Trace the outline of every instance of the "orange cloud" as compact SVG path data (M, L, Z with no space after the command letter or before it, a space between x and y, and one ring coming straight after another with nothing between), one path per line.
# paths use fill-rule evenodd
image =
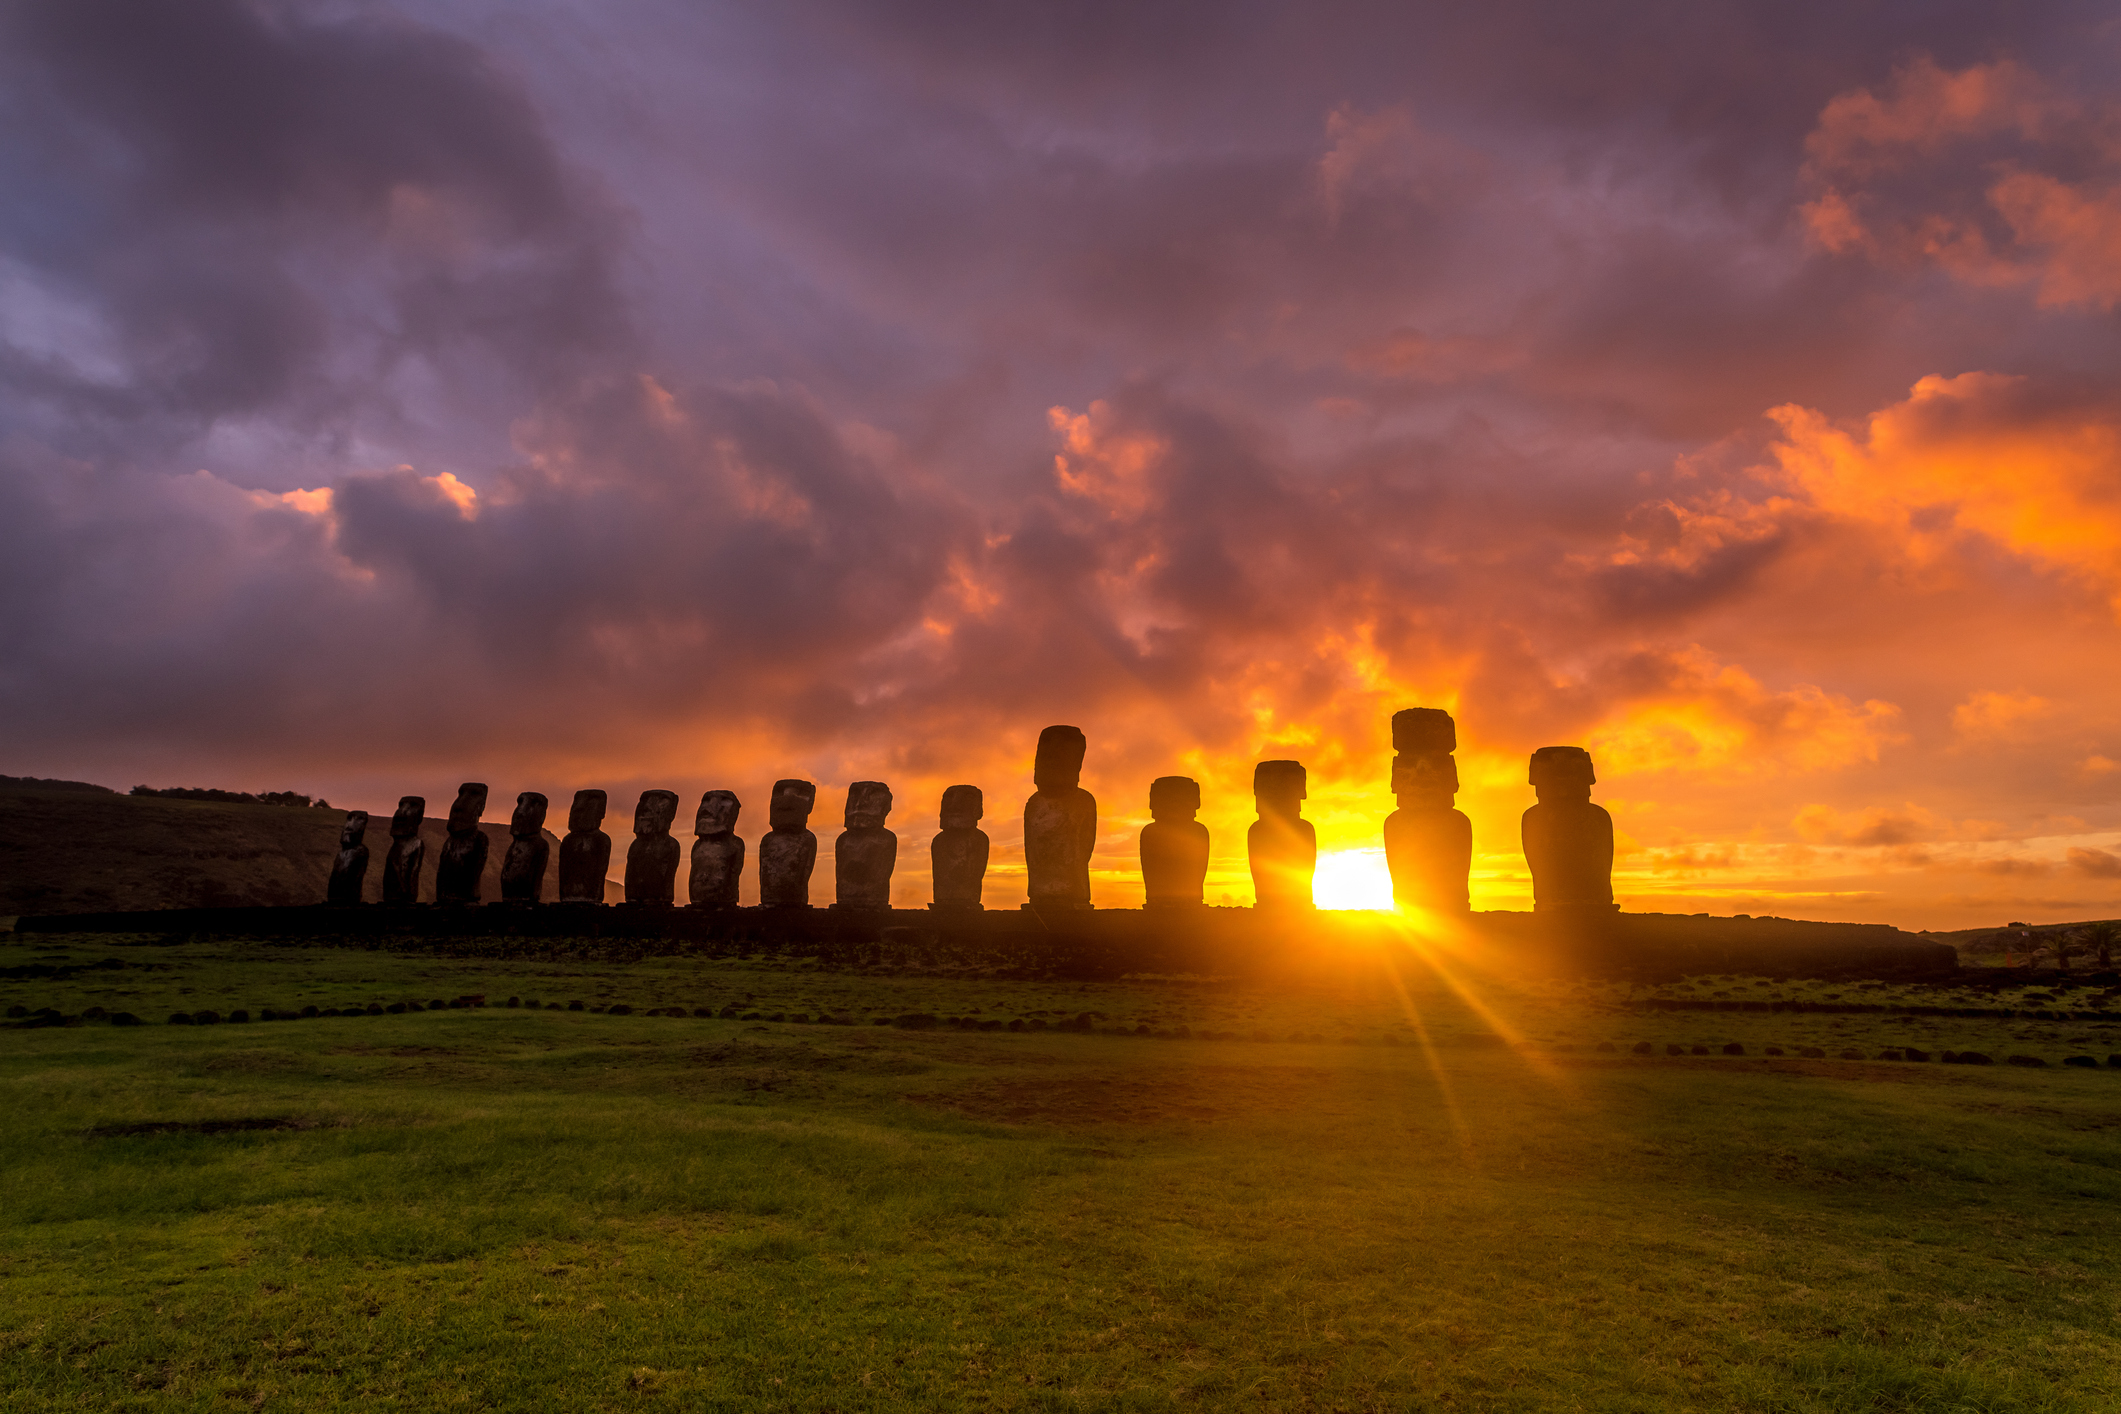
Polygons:
M2067 852L2068 867L2079 873L2095 878L2106 879L2121 879L2121 856L2108 851L2094 848L2070 848Z
M1952 833L1950 824L1923 807L1911 803L1896 809L1875 807L1850 815L1823 804L1809 805L1800 811L1791 823L1803 839L1817 845L1902 846L1945 838Z
M1049 425L1060 437L1063 449L1054 456L1055 477L1063 492L1099 507L1115 517L1136 517L1148 506L1151 497L1150 474L1157 461L1169 452L1169 442L1151 434L1119 427L1108 404L1099 399L1080 415L1058 405L1048 410Z
M2007 693L1980 690L1954 708L1952 721L1955 733L1966 740L2011 740L2022 736L2028 724L2052 714L2053 705L2045 698L2021 692Z
M1863 761L1876 761L1881 745L1905 739L1898 726L1900 708L1878 699L1858 704L1809 684L1772 692L1740 667L1721 664L1698 646L1664 659L1665 679L1653 693L1629 702L1585 736L1603 771L1615 774L1663 771L1714 772L1724 776L1827 771Z
M1816 411L1788 404L1769 412L1783 433L1772 451L1785 476L1823 510L1886 526L1916 559L1936 558L1949 547L1950 531L1969 531L1986 536L2012 551L2093 580L2121 606L2121 500L2112 493L2121 464L2121 417L2108 405L2060 405L2037 398L2025 379L1990 373L1967 373L1955 377L1925 376L1905 401L1872 414L1860 434L1844 430Z

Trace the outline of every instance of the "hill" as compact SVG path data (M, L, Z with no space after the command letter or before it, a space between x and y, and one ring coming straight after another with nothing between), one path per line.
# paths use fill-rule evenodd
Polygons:
M39 783L0 783L0 916L170 908L304 905L321 902L346 811L117 795ZM381 901L382 860L388 848L387 817L373 819L366 838L372 857L363 892L366 900ZM504 824L482 825L491 842L482 897L499 900L499 866L510 841ZM435 864L447 834L444 820L428 817L421 827L427 850L421 899L431 901ZM548 868L544 898L557 898L557 868ZM547 830L556 860L559 841Z

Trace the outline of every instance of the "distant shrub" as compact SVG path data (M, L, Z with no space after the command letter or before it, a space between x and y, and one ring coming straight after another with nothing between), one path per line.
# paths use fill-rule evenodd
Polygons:
M153 788L139 784L128 793L135 797L162 798L226 803L263 804L302 808L331 808L325 799L290 791L272 791L255 794L208 788Z

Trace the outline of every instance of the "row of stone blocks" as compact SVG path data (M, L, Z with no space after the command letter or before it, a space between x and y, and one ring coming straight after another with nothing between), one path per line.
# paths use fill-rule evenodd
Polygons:
M1458 788L1454 720L1440 709L1413 708L1395 714L1392 787L1400 806L1383 824L1396 905L1455 914L1469 910L1470 820L1452 805ZM1533 753L1529 777L1539 799L1524 815L1521 834L1539 909L1611 911L1612 824L1608 813L1588 800L1595 778L1589 753L1577 747L1547 747ZM1090 908L1089 865L1097 834L1095 798L1078 784L1087 740L1077 727L1058 725L1041 732L1023 823L1029 909L1060 911ZM1300 761L1259 762L1253 780L1258 817L1246 838L1257 906L1270 909L1309 906L1317 853L1315 827L1301 815L1308 775ZM1201 907L1211 837L1197 818L1201 791L1193 779L1166 775L1150 785L1151 822L1140 834L1140 863L1148 907ZM860 780L850 785L835 854L835 907L888 909L898 838L884 824L894 802L887 784ZM775 783L758 860L760 901L766 907L807 907L818 842L807 826L817 795L813 783L788 778ZM980 788L957 784L944 791L931 857L935 910L980 910L989 853ZM698 807L689 883L696 907L735 907L747 846L734 832L741 806L733 791L709 790ZM680 799L668 790L649 790L639 798L625 871L626 902L667 906L673 902L681 848L670 834ZM600 829L608 804L603 790L581 790L574 797L558 864L561 903L602 903L612 841ZM489 843L479 827L489 792L482 783L465 783L452 806L434 884L437 903L477 904ZM548 798L528 791L518 796L500 879L504 903L537 903L550 860L543 833ZM406 796L392 818L383 893L386 904L414 903L424 862L424 797ZM368 863L366 812L350 812L328 885L328 903L358 903Z

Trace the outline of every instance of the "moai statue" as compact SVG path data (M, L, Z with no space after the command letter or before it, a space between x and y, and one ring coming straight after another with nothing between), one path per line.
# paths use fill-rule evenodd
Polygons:
M1397 908L1462 913L1469 911L1469 877L1472 843L1470 820L1452 804L1459 786L1455 762L1455 724L1447 711L1416 707L1395 714L1392 723L1395 757L1390 785L1400 807L1385 822L1382 834Z
M370 817L365 811L349 811L342 827L340 847L330 873L327 891L327 904L334 906L352 906L360 903L370 853L363 841Z
M607 812L607 794L601 790L584 789L576 791L569 813L569 831L561 843L559 871L559 902L603 904L610 859L611 839L599 828Z
M549 861L550 847L544 836L544 826L549 806L548 798L540 792L520 793L510 824L511 843L504 857L500 879L503 902L517 904L534 904L539 901Z
M1035 910L1079 910L1091 908L1088 870L1096 839L1096 803L1093 796L1078 785L1087 739L1078 727L1057 725L1046 728L1039 737L1034 766L1035 793L1027 800L1024 813L1024 844L1028 882L1028 908Z
M389 832L393 842L387 855L383 884L384 903L388 905L409 905L417 903L424 858L424 842L419 838L425 805L424 797L407 796L401 798L392 817Z
M759 860L761 905L769 907L809 907L808 891L817 851L816 837L806 826L815 801L816 787L807 781L786 779L775 782L769 808L770 833L761 841Z
M931 863L934 897L931 909L943 911L982 911L983 881L989 858L990 841L977 824L983 816L983 793L978 787L961 784L948 787L941 798L940 831L931 842Z
M897 837L884 824L893 803L890 791L885 783L864 781L850 784L844 816L845 828L835 843L835 869L836 909L884 910L890 907L891 878L897 853Z
M467 782L461 785L447 820L448 835L438 861L436 877L436 902L443 904L475 904L479 902L489 843L479 824L487 802L488 788L484 783Z
M634 905L670 906L674 900L675 877L682 850L678 842L669 833L676 817L680 798L672 791L651 789L643 792L638 802L634 822L635 840L628 850L625 875L625 902Z
M1529 777L1539 802L1525 811L1521 821L1523 850L1533 878L1535 911L1545 913L1607 914L1617 911L1610 886L1615 837L1609 812L1589 800L1595 777L1591 756L1582 747L1542 747L1531 755Z
M1263 761L1255 768L1255 798L1259 818L1248 830L1248 851L1255 890L1255 908L1311 908L1316 854L1315 828L1301 817L1301 802L1307 798L1307 773L1299 761Z
M741 808L739 799L731 790L721 789L705 792L697 812L689 878L690 906L698 908L725 908L737 906L746 845L734 832Z
M1198 784L1190 778L1166 775L1151 782L1149 798L1153 821L1142 829L1139 840L1141 868L1145 891L1145 908L1201 907L1210 847L1209 830L1195 819L1201 800Z

